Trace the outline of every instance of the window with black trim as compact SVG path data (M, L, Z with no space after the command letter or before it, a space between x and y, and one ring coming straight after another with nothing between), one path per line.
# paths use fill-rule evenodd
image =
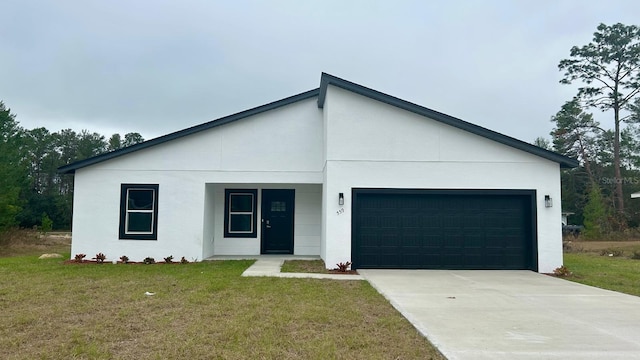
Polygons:
M256 215L257 203L257 190L237 189L225 189L225 219L224 224L225 228L224 237L238 237L253 238L257 237L257 231L256 227L257 223Z
M158 188L158 184L121 184L120 220L119 239L149 240L157 240Z

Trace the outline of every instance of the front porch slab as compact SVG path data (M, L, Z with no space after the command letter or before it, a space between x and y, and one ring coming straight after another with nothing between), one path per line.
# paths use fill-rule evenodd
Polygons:
M285 273L281 272L281 268L285 260L316 260L320 259L319 257L290 255L261 255L257 256L216 256L206 259L211 261L220 260L233 260L256 259L255 263L244 271L242 277L269 277L292 278L307 278L320 279L343 280L364 280L362 276L358 275L347 274L343 275L333 274L305 273Z

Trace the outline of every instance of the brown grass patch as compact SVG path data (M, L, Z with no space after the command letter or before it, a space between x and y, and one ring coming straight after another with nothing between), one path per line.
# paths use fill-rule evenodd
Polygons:
M18 229L10 229L0 234L0 257L31 255L40 255L44 253L56 253L65 254L70 252L71 236L71 232L52 232L44 233L32 230Z
M587 241L575 240L573 241L567 241L563 242L563 250L565 254L578 253L591 254L603 256L636 258L640 253L640 240L626 241Z
M598 252L602 250L612 248L623 249L632 249L640 247L640 240L633 241L575 241L571 242L582 247L583 251L590 252Z

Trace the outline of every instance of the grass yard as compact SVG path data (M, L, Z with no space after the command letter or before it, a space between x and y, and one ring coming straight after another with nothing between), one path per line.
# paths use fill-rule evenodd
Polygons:
M624 257L613 257L605 256L589 253L569 253L564 255L564 265L573 273L565 279L584 284L634 295L640 296L640 260L636 260Z
M165 359L169 358L210 359L444 359L441 355L380 295L366 281L340 281L305 279L259 278L241 278L241 274L253 261L223 261L196 263L184 265L127 265L99 264L63 265L61 259L38 260L36 254L0 258L0 359L62 359L77 358L100 359ZM145 295L146 291L155 292L154 296Z
M565 279L584 284L634 295L640 296L640 259L633 259L635 253L640 254L640 241L631 241L617 242L613 241L601 242L580 241L573 243L570 251L564 253L564 265L573 273Z

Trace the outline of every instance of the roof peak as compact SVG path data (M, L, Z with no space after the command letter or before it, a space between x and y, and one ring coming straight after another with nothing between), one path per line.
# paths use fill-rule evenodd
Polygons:
M335 76L327 73L322 72L318 100L318 107L323 109L326 96L329 85L335 86L342 89L353 92L404 110L409 111L428 118L466 131L535 155L542 157L560 164L562 168L573 168L579 165L578 161L552 151L547 150L526 142L468 122L463 120L393 96L381 92Z

